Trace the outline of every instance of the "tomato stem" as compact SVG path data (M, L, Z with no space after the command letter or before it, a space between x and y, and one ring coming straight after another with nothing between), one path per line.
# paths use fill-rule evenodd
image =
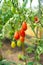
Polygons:
M23 55L26 56L26 53L24 44L23 42L22 47ZM25 62L26 64L24 65L27 65L27 60L25 58Z

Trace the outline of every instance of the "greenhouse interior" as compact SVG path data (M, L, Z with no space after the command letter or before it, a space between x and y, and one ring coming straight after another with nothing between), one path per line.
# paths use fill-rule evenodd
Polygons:
M43 65L43 0L0 0L0 65Z

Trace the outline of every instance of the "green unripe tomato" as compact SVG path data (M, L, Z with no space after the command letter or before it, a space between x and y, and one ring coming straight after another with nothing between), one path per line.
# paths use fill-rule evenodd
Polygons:
M13 40L11 43L11 47L14 48L16 47L16 44Z
M20 47L21 47L21 43L22 44L20 40L17 41L17 46Z
M18 58L20 61L21 59L21 55L19 53Z

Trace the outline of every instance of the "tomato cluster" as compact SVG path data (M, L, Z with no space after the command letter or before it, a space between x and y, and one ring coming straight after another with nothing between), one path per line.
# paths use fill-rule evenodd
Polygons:
M17 46L20 47L22 42L23 44L24 42L26 33L25 35L25 31L27 30L27 23L24 21L21 26L21 29L20 30L15 32L14 34L14 38L17 42ZM34 22L37 23L39 22L39 20L37 16L34 17ZM14 41L13 43L12 41L11 47L14 48L16 46Z
M20 30L15 32L14 37L15 41L16 40L20 39L21 42L24 42L25 34L26 29L27 31L27 25L25 21L24 23L23 21L22 26Z
M15 32L14 35L14 39L17 40L17 46L19 46L20 48L21 44L22 43L23 43L25 39L25 32L27 29L27 23L24 21L22 24L21 29L20 30ZM15 47L14 43L13 43L10 45L14 47L13 48Z

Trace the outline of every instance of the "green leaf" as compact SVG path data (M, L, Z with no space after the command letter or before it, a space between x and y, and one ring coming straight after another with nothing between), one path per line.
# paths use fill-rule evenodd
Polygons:
M27 53L32 53L34 50L34 48L30 47L29 46L26 50Z
M26 65L33 65L35 63L33 62L28 62L28 64Z
M0 60L0 65L18 65L16 63L12 61L2 60L1 62Z
M29 0L24 0L23 3L22 9L23 8L25 8L28 1Z

